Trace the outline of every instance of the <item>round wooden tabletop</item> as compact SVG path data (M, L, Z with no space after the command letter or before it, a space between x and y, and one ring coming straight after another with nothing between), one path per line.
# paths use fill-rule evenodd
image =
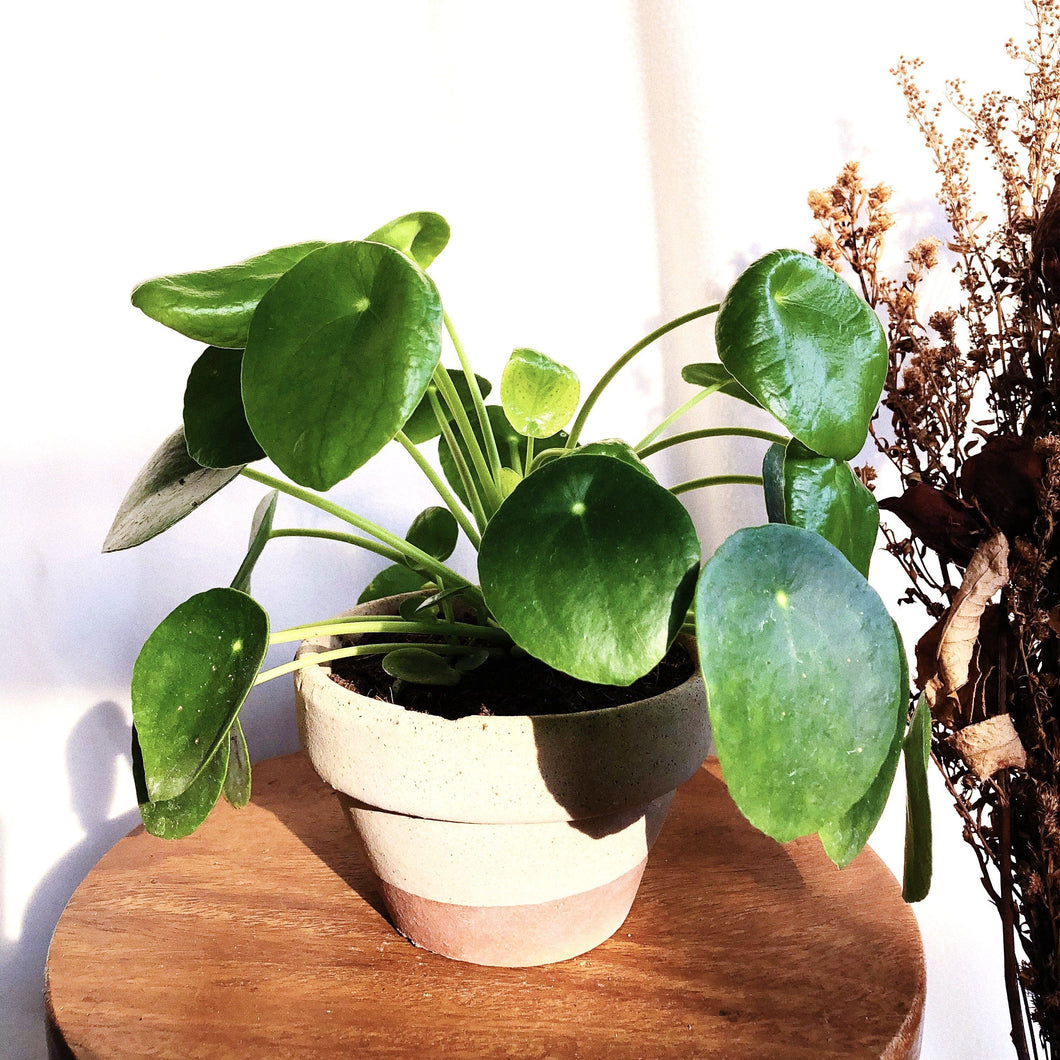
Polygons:
M868 850L842 873L828 862L814 838L779 846L746 824L730 800L712 761L679 791L626 923L612 939L583 957L539 968L509 969L464 965L416 948L389 928L335 797L298 754L256 766L253 803L241 812L222 804L190 839L167 843L136 829L105 856L75 892L56 930L48 958L47 989L53 1055L104 1060L131 1058L360 1057L739 1058L917 1058L926 983L918 926L889 870Z

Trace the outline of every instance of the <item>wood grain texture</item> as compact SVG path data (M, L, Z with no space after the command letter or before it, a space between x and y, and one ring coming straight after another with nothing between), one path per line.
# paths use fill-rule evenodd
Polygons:
M222 804L196 836L168 843L136 830L113 847L78 888L55 931L48 960L47 996L58 1054L94 1060L290 1057L661 1058L889 1058L917 1058L926 983L917 924L887 868L868 850L842 873L829 864L815 839L779 846L753 829L734 808L712 761L679 791L627 921L613 938L583 958L532 969L485 968L454 962L413 947L388 926L334 795L313 773L302 755L292 755L255 767L253 804L238 812Z

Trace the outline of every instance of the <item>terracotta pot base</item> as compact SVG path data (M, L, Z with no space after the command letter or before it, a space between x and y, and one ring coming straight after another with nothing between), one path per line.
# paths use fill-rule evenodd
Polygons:
M484 965L514 967L539 965L569 959L591 950L617 931L629 912L646 865L647 858L609 884L561 899L529 905L497 906L468 906L435 901L412 894L376 878L376 882L396 929L417 945L444 956Z

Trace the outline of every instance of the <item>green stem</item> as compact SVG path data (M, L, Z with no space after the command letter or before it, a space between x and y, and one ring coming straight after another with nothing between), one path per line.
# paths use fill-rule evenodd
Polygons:
M698 439L733 436L754 438L784 445L789 441L788 437L760 429L743 427L718 427L700 429L675 435L649 445L637 446L637 454L642 460L671 446Z
M395 438L408 453L427 478L475 548L479 548L481 541L480 535L468 518L458 500L413 442L400 430Z
M457 584L471 590L476 599L480 598L479 590L470 582L432 556L382 527L308 490L250 467L246 467L240 472L243 476L293 497L321 510L351 525L385 544L427 571L441 584Z
M499 482L501 463L494 435L490 423L484 400L475 374L461 342L447 312L443 310L443 318L445 326L456 352L466 379L486 445L486 452L494 481Z
M530 474L534 453L534 438L531 436L527 436L526 443L526 451L524 465L524 477Z
M701 488L719 485L741 484L762 486L764 482L762 476L731 474L711 476L695 479L670 487L670 492L675 495Z
M428 395L443 438L448 447L468 499L468 504L480 530L484 530L488 520L474 477L471 473L448 419L444 416L437 394L429 390Z
M408 642L396 642L353 646L320 653L310 654L267 670L261 671L254 682L255 686L305 667L321 663L334 661L345 658L384 653L408 647ZM430 651L444 655L459 655L468 654L481 649L475 646L449 645L431 645ZM500 650L492 649L489 654L500 654Z
M657 438L670 426L689 412L693 408L708 397L721 390L725 384L719 383L703 388L670 414L641 440L635 448L639 450L649 445Z
M300 537L330 540L351 544L391 560L396 563L402 563L405 559L399 552L371 539L341 532L319 529L295 528L273 529L269 535L269 539L289 537Z
M457 392L446 370L440 366L434 373L433 382L449 408L453 419L464 441L482 488L483 498L491 514L498 507L500 502L499 492L481 446L474 433L470 420ZM492 437L492 430L488 429L487 437Z
M607 386L622 368L640 352L655 341L675 329L687 323L718 311L720 304L714 304L690 312L663 325L642 339L623 354L604 374L584 403L570 431L566 447L572 449L576 446L578 439L591 410Z
M297 626L275 632L269 637L270 646L298 641L317 636L337 636L349 634L382 633L393 633L405 635L424 635L455 636L509 643L512 639L500 628L469 623L436 621L412 622L397 618L390 619L371 616L368 621L353 621L347 619L318 623L307 626Z

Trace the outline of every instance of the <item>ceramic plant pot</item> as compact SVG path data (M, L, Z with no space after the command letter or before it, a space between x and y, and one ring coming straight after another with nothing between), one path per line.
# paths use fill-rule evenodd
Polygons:
M699 674L667 693L628 705L576 714L442 719L362 696L331 680L327 663L297 670L295 681L301 739L315 770L338 794L397 930L418 945L453 958L489 965L528 966L563 960L588 951L612 935L626 917L676 787L697 771L709 751L710 731ZM298 657L338 647L329 637L302 642ZM359 614L395 613L396 597L355 608Z

